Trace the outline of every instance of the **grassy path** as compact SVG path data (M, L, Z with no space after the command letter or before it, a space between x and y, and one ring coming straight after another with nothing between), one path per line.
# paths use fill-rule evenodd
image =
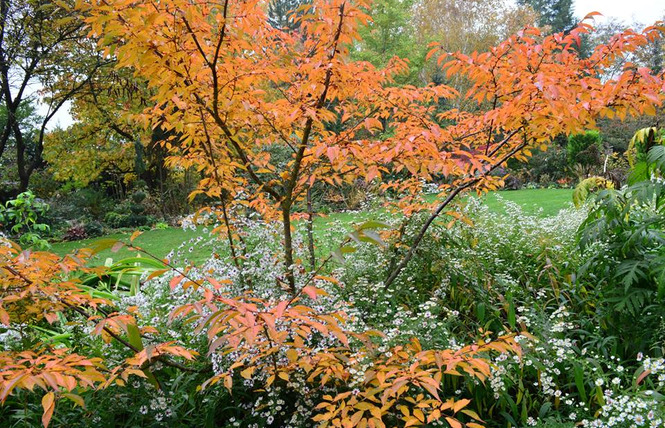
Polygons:
M208 258L214 251L214 246L204 228L200 228L196 230L184 230L180 228L169 228L167 229L146 231L135 240L134 244L159 257L164 257L172 250L180 248L180 252L189 260L199 262ZM484 201L491 211L500 212L505 210L501 200L514 202L521 206L526 213L545 217L555 215L563 208L569 206L572 199L572 190L566 189L523 189L525 190L493 192L485 196ZM346 213L333 213L327 217L315 219L315 234L320 237L324 235L330 223L336 221L349 225L363 220L370 215ZM53 245L52 249L55 253L63 255L78 249L90 246L95 240L108 238L119 239L128 239L131 233L118 233L99 238L95 238L78 241L57 243ZM108 250L103 251L95 258L94 263L103 264L106 258L119 259L135 255L127 250L122 249L115 254Z

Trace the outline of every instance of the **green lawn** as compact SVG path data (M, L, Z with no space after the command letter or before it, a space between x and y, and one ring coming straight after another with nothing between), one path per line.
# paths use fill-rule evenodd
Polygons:
M181 258L185 258L194 262L200 262L210 257L214 250L214 241L203 228L186 231L180 228L169 228L169 229L145 231L133 243L158 257L164 257L172 250L179 251ZM568 206L572 200L572 190L568 189L523 189L525 190L492 192L484 197L484 201L492 211L500 212L505 209L500 199L517 203L528 213L544 216L555 215L559 210ZM370 213L334 213L326 217L315 219L315 235L320 236L327 230L330 223L336 221L346 224L358 223L371 218ZM95 238L72 242L65 242L53 244L53 252L63 255L77 249L88 247L97 240L107 238L128 240L131 233L118 233L99 238ZM101 264L108 258L112 258L116 260L135 255L124 248L115 253L105 249L96 256L94 263Z
M538 214L544 217L556 215L562 208L565 208L572 204L572 189L522 189L524 190L502 191L489 193L484 199L490 210L498 212L504 209L497 196L505 200L514 202L521 206L525 213L532 214Z

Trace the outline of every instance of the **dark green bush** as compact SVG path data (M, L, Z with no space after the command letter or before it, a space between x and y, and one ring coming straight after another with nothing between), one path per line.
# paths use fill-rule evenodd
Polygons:
M106 223L109 227L114 228L119 228L126 227L129 223L129 214L124 214L113 211L106 214L104 218L104 223Z
M88 221L84 223L84 227L85 231L88 237L96 237L104 235L104 228L102 223L98 221Z
M591 130L581 134L576 134L569 137L567 147L567 159L569 165L580 164L585 166L596 165L600 164L600 154L602 150L601 137L598 131Z

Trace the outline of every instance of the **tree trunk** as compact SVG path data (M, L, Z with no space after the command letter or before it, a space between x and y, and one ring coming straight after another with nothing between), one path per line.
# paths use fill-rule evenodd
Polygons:
M308 249L310 261L310 267L312 271L316 271L316 258L314 245L313 230L313 211L311 195L311 187L308 187L306 192L307 212L308 217L306 225L307 229Z
M295 279L293 269L294 262L293 257L293 249L290 214L291 210L291 201L286 199L282 203L283 234L284 240L283 244L285 267L285 276L289 291L292 295L296 293Z

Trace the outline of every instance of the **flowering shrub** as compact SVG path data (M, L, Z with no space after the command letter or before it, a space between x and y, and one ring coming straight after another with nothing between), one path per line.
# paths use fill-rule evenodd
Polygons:
M129 424L214 426L223 419L227 426L268 426L301 427L354 421L388 426L460 421L471 427L482 420L489 426L544 424L553 417L590 426L658 426L665 416L660 398L665 377L662 359L641 356L639 361L619 359L599 341L605 337L601 328L591 328L595 315L584 311L588 304L585 283L574 275L592 253L579 251L574 234L587 212L568 209L551 218L526 215L516 206L506 202L504 213L492 213L474 199L458 211L461 220L452 225L434 225L417 261L386 289L376 273L388 268L395 249L410 239L419 221L381 214L378 219L392 221L393 228L379 233L385 247L369 242L354 243L354 251L317 274L296 269L296 283L301 291L295 297L278 284L283 280L282 260L273 254L280 234L271 225L249 219L235 220L233 226L242 239L242 271L229 256L228 243L201 236L173 251L165 271L146 259L143 276L136 287L119 288L117 292L96 291L97 300L115 313L83 323L54 323L53 330L57 348L68 354L74 351L110 368L94 378L103 390L74 389L71 404L61 403L55 416L73 426L103 425L103 421L122 420ZM148 376L141 370L149 355L131 352L109 334L130 339L133 324L141 333L143 346L151 346L151 359L165 352L175 356L186 348L202 356L184 367L173 360L151 362ZM27 325L4 330L1 337L7 349L21 349ZM189 247L207 244L215 255L198 267L188 263ZM17 388L0 412L31 402L31 396ZM338 241L349 233L347 225L328 223L325 236ZM202 222L211 231L220 226L202 217L183 222L186 228ZM294 252L306 257L306 241L296 233ZM18 421L28 421L40 414L34 402ZM90 412L77 406L78 398L85 401ZM10 363L1 374L11 380Z

